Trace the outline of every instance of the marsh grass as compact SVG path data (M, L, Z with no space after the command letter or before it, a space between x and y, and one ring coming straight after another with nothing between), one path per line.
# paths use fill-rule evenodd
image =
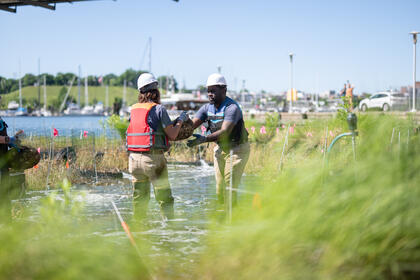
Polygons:
M53 192L44 198L38 210L38 214L32 213L28 208L22 218L13 221L13 223L2 223L0 229L0 241L1 245L0 256L0 274L2 279L151 279L143 259L138 256L125 238L112 238L91 233L95 226L94 221L88 220L82 215L83 205L75 201L71 191L70 184L66 179L57 186L63 198L57 199L58 192ZM36 221L28 218L34 215L38 215ZM4 215L1 221L4 222Z
M311 121L295 127L293 133L288 133L288 142L285 148L283 167L279 170L279 163L287 131L282 128L268 143L254 142L246 173L255 175L243 189L258 193L259 201L252 195L242 195L238 206L234 209L232 224L225 224L216 212L207 237L205 251L201 253L199 262L191 265L192 269L184 278L195 279L417 279L420 260L420 202L420 140L417 129L412 120L401 120L391 116L366 114L359 116L359 131L356 162L353 158L350 140L342 139L324 159L325 138L328 145L338 134L347 131L345 120L338 118L326 121ZM148 243L139 235L135 236L144 256L140 260L123 235L94 235L95 221L88 221L79 213L84 206L74 203L68 181L56 186L64 195L64 199L56 199L57 192L46 197L39 210L39 216L36 220L25 218L33 215L28 211L11 223L3 223L0 227L0 276L5 279L147 279L147 268L156 279L171 279L185 268L173 264L169 252L148 258ZM107 152L96 168L105 170L113 166L123 166L126 162L117 162L124 153L105 144L97 150ZM198 150L189 149L179 141L169 155L177 160L185 160L196 155ZM64 175L66 171L62 163L53 163L57 172ZM45 174L45 162L41 162L39 168L30 172ZM87 159L76 163L88 169L92 163ZM392 129L399 132L399 141L395 135L391 145ZM206 158L212 155L210 147L203 152ZM92 154L87 151L83 158L89 158Z
M418 267L420 263L420 224L416 221L420 211L419 167L420 140L412 122L396 119L392 117L361 115L359 119L359 132L356 162L346 140L333 149L325 167L322 155L317 148L322 140L322 128L327 125L337 135L344 127L340 120L333 120L327 123L309 123L301 129L312 128L313 140L302 142L302 133L296 133L291 139L291 147L283 172L275 172L276 154L266 153L266 163L258 189L255 185L245 186L251 190L260 190L261 208L250 208L250 199L244 199L234 214L232 226L223 230L215 223L213 234L209 233L209 246L196 270L196 275L204 279L228 279L233 275L238 279L418 279ZM412 131L409 141L403 145L396 143L390 146L391 132L394 127L404 131Z

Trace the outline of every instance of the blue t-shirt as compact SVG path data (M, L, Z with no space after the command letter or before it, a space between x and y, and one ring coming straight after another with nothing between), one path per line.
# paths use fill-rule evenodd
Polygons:
M232 122L236 125L237 124L239 120L243 118L242 112L239 106L235 101L228 97L225 98L225 99L219 107L219 109L221 109L225 106L226 108L224 114L224 120ZM214 104L204 104L198 111L195 116L197 118L204 122L208 120L208 116L207 112L209 111L215 113L219 112L218 111L218 110Z

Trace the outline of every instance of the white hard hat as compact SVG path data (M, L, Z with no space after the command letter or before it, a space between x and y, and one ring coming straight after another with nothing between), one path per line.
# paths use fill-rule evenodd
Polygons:
M138 90L139 90L144 87L153 83L157 83L158 82L156 78L150 73L142 73L138 78L137 82L137 86Z
M207 87L215 85L220 85L227 86L225 78L220 74L219 73L215 73L213 74L212 74L208 77L206 85Z

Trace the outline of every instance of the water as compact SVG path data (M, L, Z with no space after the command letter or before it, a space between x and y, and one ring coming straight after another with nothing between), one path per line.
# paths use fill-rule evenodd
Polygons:
M104 131L102 124L106 121L107 117L101 116L62 116L58 117L3 117L8 126L9 135L13 135L17 130L23 129L27 135L33 134L34 135L46 135L48 136L52 134L52 127L56 128L59 132L60 136L70 136L72 132L80 133L82 131L94 132L98 134L104 134L102 133L110 134L110 131Z
M170 264L174 267L182 267L183 272L188 273L188 267L195 262L199 254L204 248L203 239L207 234L207 230L209 223L209 216L214 210L212 206L216 199L215 192L214 169L209 166L169 165L169 179L175 201L175 219L168 224L161 217L159 208L152 191L147 218L142 231L133 232L134 237L138 239L145 238L151 243L151 258L171 254L176 263ZM84 185L73 186L72 193L75 200L84 203L83 213L93 224L92 234L98 234L114 238L119 242L129 242L120 225L110 200L114 201L124 219L130 226L133 218L132 191L130 182L125 174L126 179L115 180L102 184L90 186ZM50 191L31 191L23 201L26 206L35 209L39 206L41 199L48 195ZM57 199L63 199L63 194L58 194ZM36 220L37 212L30 219Z

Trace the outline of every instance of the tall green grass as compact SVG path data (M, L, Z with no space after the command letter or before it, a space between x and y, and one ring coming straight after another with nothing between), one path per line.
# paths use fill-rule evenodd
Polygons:
M258 191L261 198L261 207L250 207L253 198L242 199L242 205L235 211L232 225L222 230L217 224L209 235L209 245L195 273L203 279L415 279L419 276L420 254L420 224L418 220L420 213L420 141L412 122L399 120L392 117L361 115L359 119L359 132L356 161L353 160L351 149L346 141L332 150L326 166L321 152L308 153L307 141L302 140L303 136L298 134L292 137L295 144L283 171L279 173L276 168L278 164L278 153L265 154L265 170L259 184L247 186L251 190ZM346 126L342 120L336 119L322 125L338 131ZM303 129L312 129L313 134L322 134L320 123L308 123ZM390 141L393 127L402 132L402 140L398 144L398 137L391 146ZM301 154L307 154L302 161ZM407 140L409 130L411 134Z
M181 270L183 278L198 279L418 279L420 260L420 172L420 141L416 125L410 120L400 120L389 115L359 115L359 134L357 141L356 161L354 161L350 138L339 141L324 161L325 139L329 144L335 136L348 130L345 121L341 118L325 121L313 121L297 126L288 136L288 144L284 145L287 130L283 129L267 143L257 142L252 144L253 154L248 165L259 165L255 179L247 178L244 188L259 195L241 194L238 206L234 209L232 224L222 222L217 217L211 224L206 243L198 263L191 265L191 272L186 275L183 267L170 257L170 252L149 258L147 240L140 240L140 235L135 236L143 256L139 258L122 235L96 235L96 223L80 215L82 205L77 205L69 192L69 185L65 182L58 187L65 193L64 200L57 200L54 193L45 198L36 219L29 219L28 208L20 217L8 223L4 217L0 226L0 279L145 279L150 274L157 279L171 279L179 277ZM283 168L279 169L279 162L285 146ZM391 136L394 128L394 137L391 145Z

